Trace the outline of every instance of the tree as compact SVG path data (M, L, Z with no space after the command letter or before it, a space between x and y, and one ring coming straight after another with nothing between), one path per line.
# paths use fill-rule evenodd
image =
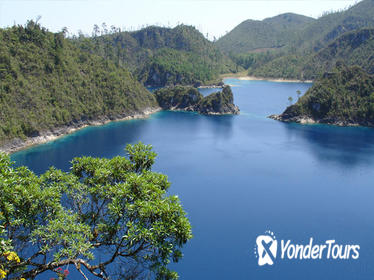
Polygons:
M61 31L62 35L63 33L64 38L66 38L69 32L67 27L63 27Z
M0 238L5 238L12 248L6 248L18 253L20 261L8 263L6 272L9 279L33 279L38 275L48 271L54 271L60 279L66 279L68 272L65 266L72 265L82 274L83 279L93 278L110 279L133 279L152 274L158 279L176 279L178 274L166 268L171 261L177 262L182 256L181 248L191 237L191 226L177 196L168 196L166 192L170 185L165 175L151 171L156 155L151 146L140 143L126 146L128 158L119 156L111 159L85 157L75 158L72 162L71 172L66 173L52 167L39 177L25 167L13 168L8 156L0 154L0 224L6 231Z
M101 35L107 35L108 33L108 31L107 26L105 22L102 23L102 28Z
M93 37L95 37L95 38L99 35L100 29L98 25L96 24L94 24L93 31Z
M299 90L296 91L298 99L299 100L301 96L301 91Z
M293 102L293 98L290 96L289 95L288 100L290 104L291 106Z

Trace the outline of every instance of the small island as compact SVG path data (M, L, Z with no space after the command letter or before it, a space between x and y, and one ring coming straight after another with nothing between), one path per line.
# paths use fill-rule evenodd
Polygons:
M233 94L230 86L224 86L222 90L204 97L196 88L189 86L174 86L160 89L155 92L155 95L160 107L164 110L183 111L191 111L201 113L199 114L212 115L239 114L240 110L233 102Z
M286 122L307 123L322 123L343 126L374 126L374 76L369 74L358 66L350 67L345 66L342 62L338 62L332 72L328 72L321 76L307 92L304 96L303 96L294 104L288 107L282 114L269 116L270 118Z

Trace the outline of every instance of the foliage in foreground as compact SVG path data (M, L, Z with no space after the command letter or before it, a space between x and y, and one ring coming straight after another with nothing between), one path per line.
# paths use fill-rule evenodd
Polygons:
M150 171L156 156L150 145L139 144L127 146L128 158L118 156L111 159L86 157L76 158L72 161L71 172L66 173L52 167L39 177L25 167L13 168L8 156L0 154L0 242L0 255L11 250L19 253L19 261L1 262L2 270L8 275L8 279L33 278L47 271L54 271L59 278L66 279L66 268L63 274L61 270L69 265L76 268L85 279L99 278L106 279L137 279L147 275L153 275L158 279L177 279L177 273L169 270L167 266L172 261L176 262L182 257L181 248L192 236L190 224L178 198L174 196L168 196L166 192L170 185L165 175Z

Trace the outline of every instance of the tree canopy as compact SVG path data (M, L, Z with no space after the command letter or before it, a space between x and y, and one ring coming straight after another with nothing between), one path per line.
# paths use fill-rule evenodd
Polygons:
M0 277L7 275L8 279L18 279L22 278L33 279L37 276L48 271L55 272L59 279L66 279L68 272L66 266L75 267L82 275L82 279L137 279L147 275L152 275L157 279L177 279L177 273L168 269L168 265L171 261L176 262L182 257L181 248L192 236L190 224L177 196L167 195L167 190L170 185L166 175L151 171L156 157L151 146L139 143L125 147L129 158L117 156L111 159L86 157L72 159L71 172L64 172L52 167L40 177L25 167L14 168L8 156L0 154L0 257ZM20 258L2 261L10 252Z

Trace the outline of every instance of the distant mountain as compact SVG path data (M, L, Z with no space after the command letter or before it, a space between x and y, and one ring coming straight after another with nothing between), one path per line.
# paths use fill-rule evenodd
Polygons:
M341 63L337 63L337 67L330 72L325 73L322 77L318 79L305 95L300 98L295 104L290 106L280 115L272 115L271 118L278 120L287 122L310 123L324 123L345 126L355 125L374 126L374 75L368 75L365 71L358 67L347 67Z
M297 39L296 35L304 28L315 21L315 19L300 15L290 13L286 13L270 18L268 18L262 21L250 20L246 20L240 24L231 31L219 39L216 44L219 48L227 53L244 53L256 51L260 51L263 49L275 49L283 47L287 45L291 42Z
M181 25L174 28L168 28L152 26L133 32L120 32L116 31L111 33L87 38L82 36L72 41L83 50L97 54L112 61L118 65L129 67L137 78L146 85L151 86L160 86L178 84L190 85L204 83L208 83L212 80L218 79L220 73L236 71L237 66L226 56L211 42L204 37L197 29L191 26Z
M317 52L314 52L302 54L298 53L292 54L287 54L273 59L268 62L248 70L250 75L273 78L291 78L304 80L305 79L313 80L323 73L332 69L338 61L342 61L348 66L352 66L357 65L361 67L369 73L374 73L374 28L367 28L345 33Z
M65 39L63 33L52 33L34 22L30 21L26 26L16 26L5 29L0 29L0 146L9 141L17 138L22 141L29 137L42 136L44 132L53 132L62 127L78 127L96 121L101 121L120 118L140 114L159 107L155 97L136 80L129 71L103 59L102 57L84 52L71 44L70 40Z
M239 65L248 70L248 74L254 76L274 78L314 79L325 71L330 70L340 58L348 65L356 64L372 73L373 64L372 53L372 31L368 30L374 27L374 0L364 0L344 11L329 13L315 20L307 18L296 23L295 14L289 24L283 21L287 27L277 31L275 27L265 29L265 22L279 22L283 15L255 23L263 28L256 29L251 21L244 22L218 41L216 45L226 51L230 51L230 57Z
M295 47L309 50L318 51L324 47L344 33L368 27L374 27L374 0L364 0L344 11L331 13L321 17L309 25L298 34L298 39L294 44Z
M304 76L314 80L318 73L329 71L333 68L338 61L344 61L345 65L351 66L358 65L369 73L374 74L374 28L364 29L345 33L307 60L302 69Z

